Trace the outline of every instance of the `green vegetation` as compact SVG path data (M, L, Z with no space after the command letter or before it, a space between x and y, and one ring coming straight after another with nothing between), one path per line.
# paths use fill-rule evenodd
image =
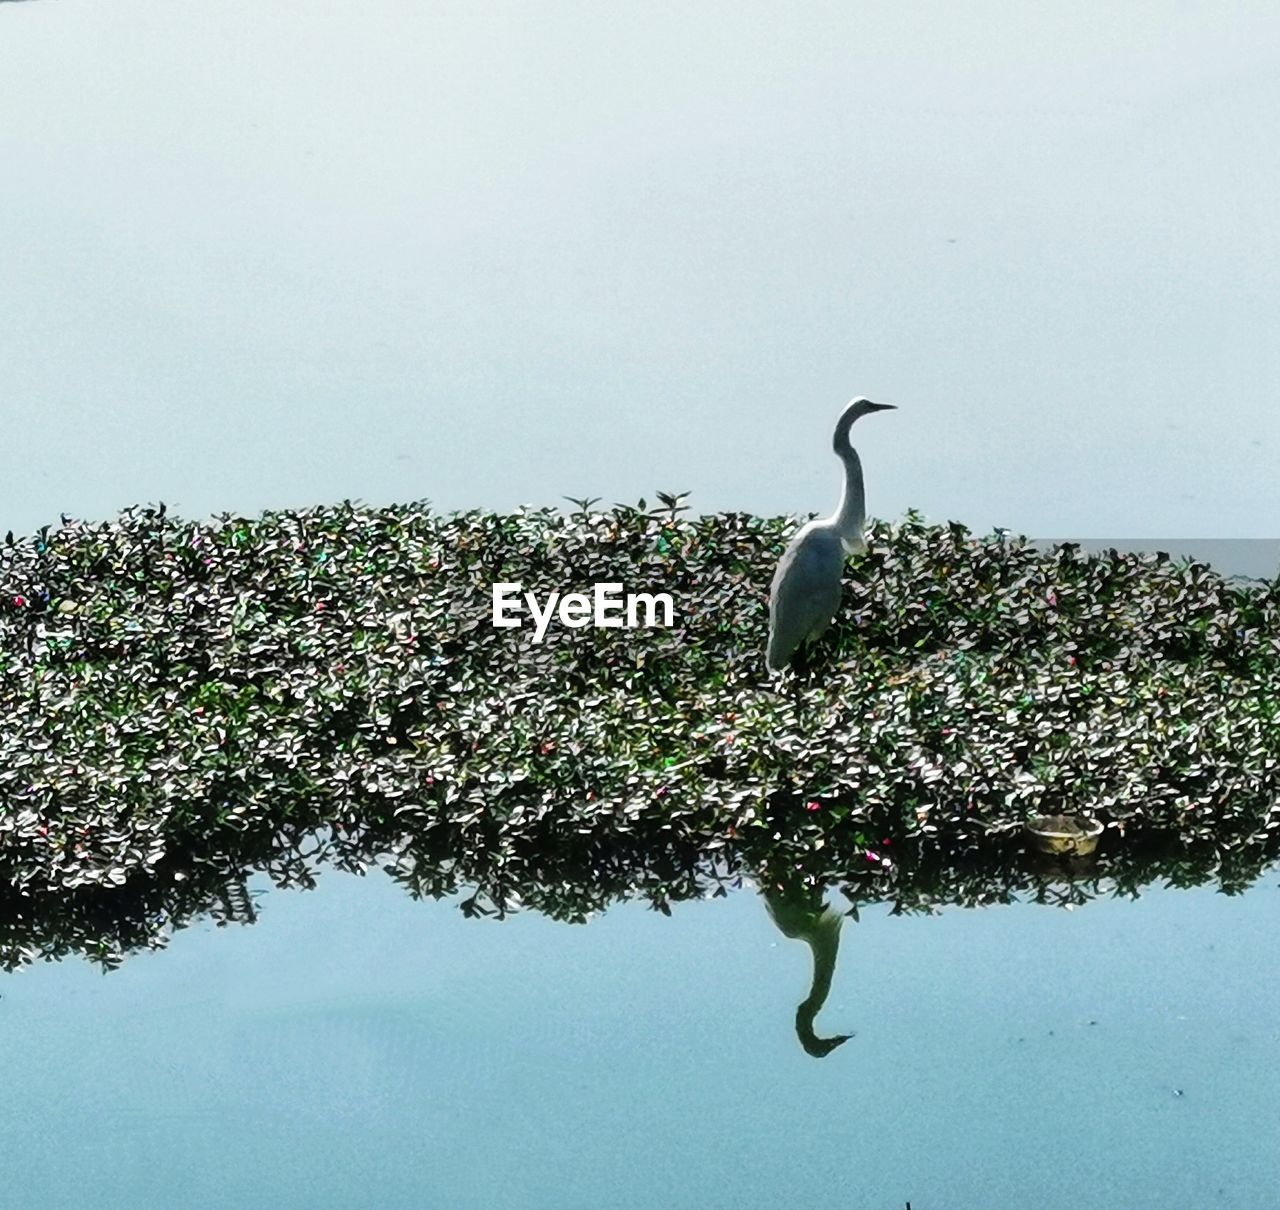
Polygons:
M469 889L468 910L503 910L520 902L571 919L626 894L664 903L721 886L744 872L769 881L843 881L857 900L892 898L905 907L985 901L1046 882L1018 862L1018 828L1029 814L1089 812L1108 824L1094 880L1067 885L1132 890L1154 876L1246 886L1280 848L1280 585L1230 583L1204 565L1149 556L1035 550L1023 541L920 521L870 525L867 554L849 562L841 614L802 670L771 681L763 669L769 579L796 519L727 514L689 518L679 496L657 506L438 515L421 503L373 510L352 504L193 524L148 507L94 527L72 521L0 548L0 959L10 964L76 950L110 962L199 911L251 916L243 879L254 870L304 885L326 861L357 869L378 860L418 895ZM489 625L493 581L585 592L597 581L674 594L679 616L673 629L549 629L544 641Z

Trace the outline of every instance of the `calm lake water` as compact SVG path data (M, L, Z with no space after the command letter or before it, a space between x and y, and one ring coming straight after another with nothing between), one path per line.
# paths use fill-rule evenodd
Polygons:
M35 1207L671 1207L815 1205L886 1207L1241 1206L1267 1205L1280 1177L1272 1127L1280 1107L1280 963L1274 941L1280 903L1273 874L1242 896L1155 889L1135 901L1099 900L1075 911L1025 904L906 917L878 907L845 924L832 990L817 1027L855 1036L820 1061L803 1053L792 1024L810 981L809 949L779 933L755 892L676 906L670 918L627 903L583 925L558 924L531 912L502 922L466 919L451 902L413 902L377 871L365 877L331 873L314 892L268 892L257 925L188 928L164 952L135 956L109 976L75 960L28 970L0 980L0 1050L6 1075L4 1205Z

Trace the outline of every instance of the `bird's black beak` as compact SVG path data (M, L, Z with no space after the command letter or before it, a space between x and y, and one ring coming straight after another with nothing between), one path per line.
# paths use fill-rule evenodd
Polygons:
M868 402L868 410L896 410L896 405Z

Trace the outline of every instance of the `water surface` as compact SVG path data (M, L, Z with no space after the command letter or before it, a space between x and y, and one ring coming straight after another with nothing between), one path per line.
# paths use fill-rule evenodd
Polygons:
M0 1048L6 1073L6 1186L15 1206L260 1206L619 1207L816 1204L912 1207L1264 1205L1280 1175L1268 1125L1280 1111L1280 970L1273 942L1277 909L1275 874L1242 896L1154 889L1136 901L1097 900L1076 911L1026 904L905 917L875 907L844 926L839 963L818 1027L855 1036L820 1061L802 1051L792 1025L811 973L808 948L779 934L755 892L674 906L672 917L624 904L578 927L528 913L502 921L467 919L449 902L413 902L377 871L364 878L331 872L314 892L268 892L256 926L184 929L165 952L135 956L107 977L80 960L28 969L0 980Z

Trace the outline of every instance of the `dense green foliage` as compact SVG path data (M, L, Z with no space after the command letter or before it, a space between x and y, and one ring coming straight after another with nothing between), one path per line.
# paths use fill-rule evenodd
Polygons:
M1102 856L1121 886L1136 886L1156 859L1167 874L1243 884L1275 855L1280 815L1280 585L1230 583L1207 567L1153 556L1038 551L1019 539L973 536L960 525L872 524L866 554L848 563L842 612L801 670L771 681L763 669L769 578L796 520L735 514L687 517L677 497L660 506L436 515L421 503L374 510L353 505L191 523L141 508L96 527L73 522L0 547L0 945L8 962L76 947L108 957L234 891L252 868L306 882L319 861L387 862L416 894L471 888L476 906L524 901L571 918L624 893L676 899L738 874L851 881L861 898L891 896L908 905L1004 895L1025 877L1004 874L1022 820L1039 811L1091 812L1109 825ZM607 582L673 594L679 614L673 629L550 629L545 637L490 626L490 585L499 580L543 593Z

